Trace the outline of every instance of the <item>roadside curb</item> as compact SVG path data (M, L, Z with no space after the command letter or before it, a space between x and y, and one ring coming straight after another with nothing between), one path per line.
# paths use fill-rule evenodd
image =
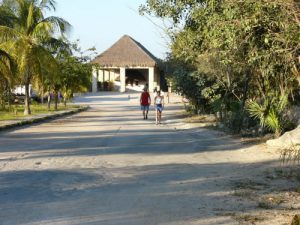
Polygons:
M53 114L41 116L39 117L26 119L22 120L9 124L0 126L0 131L8 130L9 129L23 126L41 122L48 120L59 118L65 116L71 115L84 111L88 110L91 107L87 106L84 106L77 109L75 109L59 112Z

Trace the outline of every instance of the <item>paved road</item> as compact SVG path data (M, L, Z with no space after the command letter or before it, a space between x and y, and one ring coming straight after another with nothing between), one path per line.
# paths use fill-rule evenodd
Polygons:
M183 130L175 129L171 122L180 114L181 104L170 104L166 106L164 124L160 126L154 125L153 111L148 121L144 121L137 106L138 98L137 94L125 95L104 93L100 95L91 95L76 99L79 103L92 105L89 111L68 117L0 133L0 225L35 224L67 225L72 224L135 225L230 224L236 223L226 214L226 210L239 210L242 206L237 204L232 196L232 187L228 180L237 179L246 174L265 167L264 162L270 159L263 153L248 157L254 150L241 145L238 141L218 132L204 129L195 129Z

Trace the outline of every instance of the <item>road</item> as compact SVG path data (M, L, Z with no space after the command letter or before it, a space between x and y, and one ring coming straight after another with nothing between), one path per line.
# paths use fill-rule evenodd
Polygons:
M71 224L96 225L156 225L237 224L227 212L238 211L243 208L232 195L231 181L247 176L253 176L269 166L268 162L274 160L274 156L265 151L258 151L255 147L242 145L240 141L223 133L203 128L182 130L173 123L183 109L180 103L168 104L165 108L162 126L155 125L153 108L148 120L143 120L138 105L138 94L132 94L129 99L127 94L103 93L99 95L89 95L77 98L77 103L91 105L88 111L67 117L0 133L0 225L28 224L67 225Z

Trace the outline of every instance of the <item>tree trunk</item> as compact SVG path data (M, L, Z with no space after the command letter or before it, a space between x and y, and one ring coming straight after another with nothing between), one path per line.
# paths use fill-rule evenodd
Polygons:
M67 100L68 99L64 98L64 106L67 107Z
M64 106L66 107L67 105L67 93L65 90L63 97Z
M58 91L56 90L54 90L54 109L57 110L58 108Z
M25 83L25 99L24 104L25 102L24 109L24 115L29 115L31 114L30 105L30 101L29 88L29 84L28 79Z
M240 132L242 129L244 125L245 109L246 102L248 98L249 85L251 78L251 76L250 71L246 71L246 73L244 79L243 92L243 96L241 104L241 107L239 112L241 116L238 117L238 121L237 126L238 124L237 131L238 132Z
M48 110L50 110L51 100L50 89L48 86L48 93L47 100L47 104Z
M5 108L5 103L4 96L2 93L0 96L0 105L2 110L6 109Z
M1 77L0 78L0 108L1 110L5 109L5 98L6 84L5 86L6 80Z
M44 102L44 87L42 87L41 96L41 103L43 106Z
M242 107L243 113L244 111L245 105L246 103L247 98L248 100L248 96L249 84L251 79L251 75L249 71L246 72L246 73L244 85L243 90L243 94Z
M0 90L0 104L1 110L5 109L5 99L4 95L5 89L4 84L2 84L4 85L0 84L1 85Z
M9 84L8 86L8 107L10 110L11 106L10 102L11 98L11 88Z
M47 106L48 110L50 110L51 102L51 96L49 92L47 99Z

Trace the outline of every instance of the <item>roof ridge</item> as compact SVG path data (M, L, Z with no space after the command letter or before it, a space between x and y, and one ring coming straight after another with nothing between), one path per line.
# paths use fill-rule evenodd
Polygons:
M129 35L124 35L115 42L108 48L97 56L96 58L97 58L105 53L109 50L114 46L117 44L118 44L118 43L124 36L128 36Z
M140 43L130 36L129 35L125 35L122 37L127 36L131 39L130 40L134 42L137 46L145 55L149 57L157 63L156 60L158 59L153 55Z
M100 65L109 67L110 66L115 66L119 67L124 66L135 66L150 67L158 65L158 59L146 48L139 42L130 36L125 34L112 45L100 54L91 61Z

